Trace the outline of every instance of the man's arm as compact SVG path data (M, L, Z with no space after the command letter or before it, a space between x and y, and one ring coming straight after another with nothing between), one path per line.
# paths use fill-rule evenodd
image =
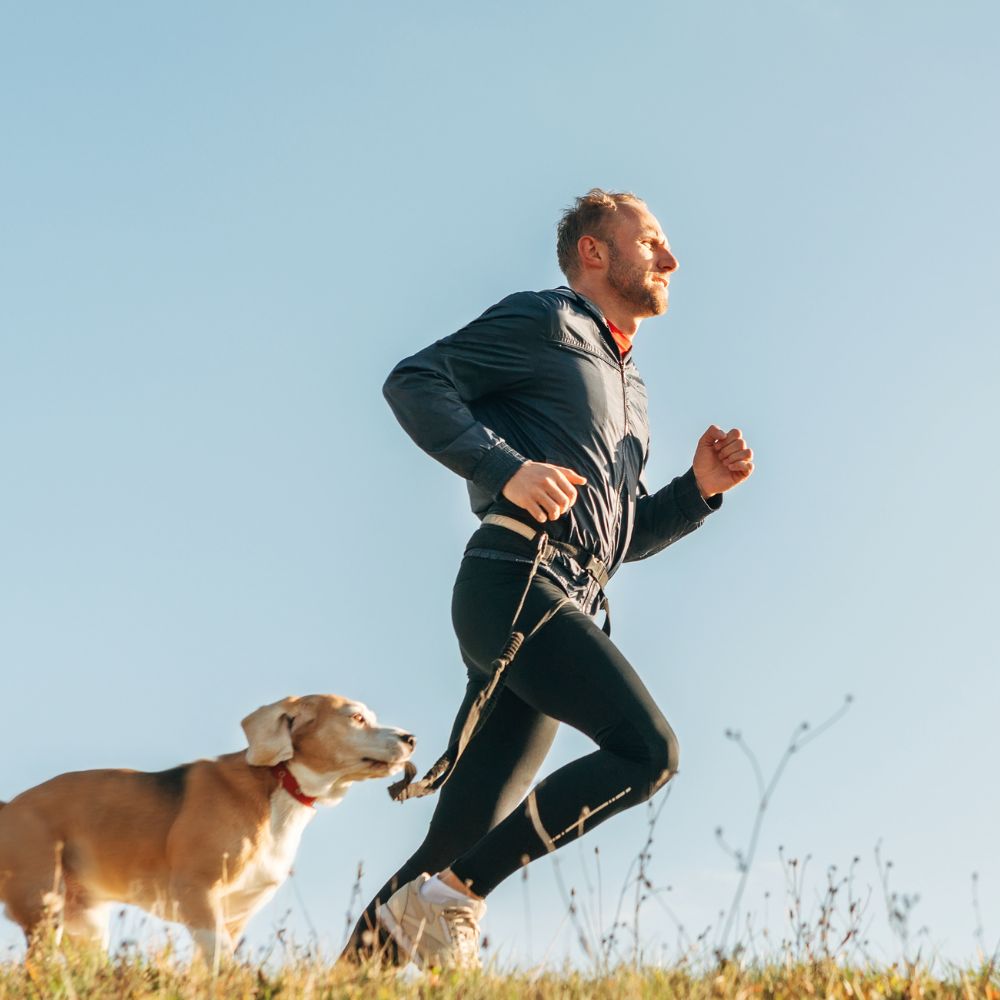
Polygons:
M587 482L573 470L527 460L492 429L477 420L469 405L484 396L511 391L535 376L533 344L547 329L552 317L544 301L532 293L518 293L503 300L465 328L397 364L386 381L382 391L403 428L424 451L493 497L502 494L538 521L555 520L569 509L577 499L576 486Z
M635 523L625 561L635 561L655 554L700 526L708 515L721 506L723 493L746 480L753 472L753 452L747 446L741 431L735 428L726 433L713 424L701 437L697 445L692 468L652 495L648 494L642 478L637 492Z
M706 500L701 494L692 468L653 494L649 494L642 479L637 494L634 527L624 561L636 561L653 555L701 526L706 517L722 505L721 495Z
M416 444L433 458L494 496L527 459L476 418L468 405L489 394L510 391L532 376L530 338L540 324L548 322L544 304L529 293L518 293L503 300L462 329L395 365L382 390L399 423Z

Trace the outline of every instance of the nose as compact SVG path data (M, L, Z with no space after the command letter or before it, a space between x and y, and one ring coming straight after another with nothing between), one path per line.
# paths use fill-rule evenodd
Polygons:
M415 747L416 740L415 736L409 733L401 733L397 735L399 740L407 745L412 749Z
M659 262L660 269L668 274L674 272L679 267L679 263L676 257L669 251L665 251Z

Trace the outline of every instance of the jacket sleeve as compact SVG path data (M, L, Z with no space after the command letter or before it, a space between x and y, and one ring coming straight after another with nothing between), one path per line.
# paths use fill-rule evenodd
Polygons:
M496 497L526 459L475 416L469 405L490 394L512 391L533 376L533 344L550 323L548 307L535 293L525 292L509 296L455 334L442 339L396 365L385 382L383 392L400 425L423 451L491 495Z
M716 495L707 500L702 498L692 468L653 494L649 494L642 476L637 489L634 528L624 561L636 561L651 556L698 528L707 516L722 505L722 495Z

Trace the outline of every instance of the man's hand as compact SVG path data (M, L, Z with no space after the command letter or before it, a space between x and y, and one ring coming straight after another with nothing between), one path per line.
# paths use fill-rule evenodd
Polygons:
M576 485L584 485L588 480L571 469L549 464L526 461L502 489L503 496L526 511L536 520L543 523L550 520L556 520L568 511L577 500Z
M712 424L698 441L693 463L693 471L702 496L706 499L717 494L725 492L747 479L753 472L753 451L748 448L740 430L735 428L726 432Z

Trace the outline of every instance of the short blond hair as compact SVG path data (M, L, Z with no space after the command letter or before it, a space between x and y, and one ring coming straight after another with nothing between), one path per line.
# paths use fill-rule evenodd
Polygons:
M565 210L557 225L557 259L560 268L567 278L573 278L579 270L579 260L577 250L578 240L586 234L607 242L608 223L617 212L620 204L644 204L643 200L631 192L609 192L599 188L593 188L584 195L576 198L574 204Z

